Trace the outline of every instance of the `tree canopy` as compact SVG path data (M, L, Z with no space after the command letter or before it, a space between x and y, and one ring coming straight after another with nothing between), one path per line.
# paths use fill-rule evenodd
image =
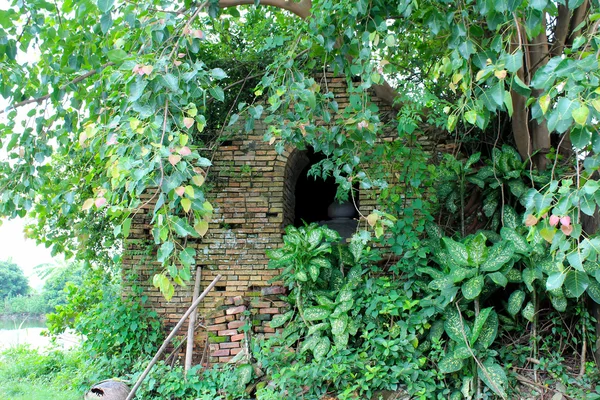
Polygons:
M335 176L341 192L351 190L352 182L389 191L385 179L363 173L366 158L376 147L383 124L376 107L369 103L368 94L371 90L395 107L400 143L414 145L416 138L429 128L441 129L462 144L464 152L494 156L502 143L514 144L526 165L552 172L548 184L529 191L524 202L532 231L552 243L557 259L579 272L593 245L581 240L581 213L592 216L599 201L598 183L591 175L599 166L600 137L596 128L600 115L598 53L598 4L596 0L556 1L538 0L352 1L220 0L171 2L152 0L135 2L110 0L78 1L15 0L0 15L0 94L8 101L0 131L3 158L0 164L0 214L10 216L30 214L39 221L29 234L52 245L56 252L74 253L79 248L111 258L107 249L128 235L133 210L141 205L140 194L157 186L152 235L160 250L157 257L165 266L180 265L169 274L177 282L188 276L191 249L179 247L177 237L205 235L214 208L203 194L210 176L211 155L230 127L239 123L249 132L257 119L263 119L270 126L264 138L280 151L287 145L310 146L327 157L319 172ZM402 145L385 151L408 189L416 192L426 179L427 164ZM314 72L329 68L359 85L351 85L350 105L341 111L330 92L313 80ZM573 217L572 230L560 231L545 215ZM562 164L573 173L568 178L554 174ZM173 292L165 274L161 277L163 292ZM402 206L389 208L397 214Z
M29 283L21 268L16 264L11 261L0 261L0 299L4 299L8 297L23 296L29 293Z

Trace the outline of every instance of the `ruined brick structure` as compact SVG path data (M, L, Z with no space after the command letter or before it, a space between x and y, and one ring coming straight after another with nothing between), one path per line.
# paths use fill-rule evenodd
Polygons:
M283 287L269 282L279 273L267 268L266 250L281 247L284 228L295 221L296 199L296 184L300 175L311 163L306 151L289 149L278 155L273 146L262 140L266 126L258 122L250 134L239 133L223 144L216 153L209 177L215 188L207 195L216 210L206 237L191 243L197 250L197 266L202 269L202 288L207 286L217 274L222 274L223 278L200 306L199 311L209 334L210 352L213 361L226 362L240 351L247 334L271 335L275 331L267 325L273 315L282 312L286 305L279 298L284 291ZM155 255L145 256L141 247L143 241L151 241L150 223L153 204L147 204L135 216L123 259L124 271L137 273L137 284L143 286L149 299L148 304L165 320L166 328L173 326L191 303L193 284L183 287L178 286L172 300L168 301L152 286L151 277L159 267L154 261ZM327 78L327 88L334 93L341 112L349 103L345 78L316 75L315 80L324 88L324 82ZM365 215L373 209L374 199L367 193L360 192L360 211ZM198 329L196 353L201 354L206 342L206 330ZM247 323L251 325L250 332L244 333L242 327ZM374 97L372 101L385 111L385 107ZM143 200L151 199L151 194L147 194Z

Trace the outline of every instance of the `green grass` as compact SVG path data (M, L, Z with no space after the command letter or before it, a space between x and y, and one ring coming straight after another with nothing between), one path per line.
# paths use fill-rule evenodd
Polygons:
M58 350L41 353L27 346L18 346L6 350L0 353L0 399L23 400L62 399L60 400L83 399L83 394L73 388L78 386L80 376L78 372L81 361L81 354L76 351L63 352Z
M8 400L45 400L50 399L73 400L80 400L83 398L83 394L70 390L59 387L53 386L52 383L36 382L14 382L12 383L4 382L0 384L0 398Z

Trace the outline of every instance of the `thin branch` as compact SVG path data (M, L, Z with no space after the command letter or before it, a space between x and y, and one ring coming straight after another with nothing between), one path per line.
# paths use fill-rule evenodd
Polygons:
M112 62L108 62L102 66L97 70L92 70L82 75L81 75L60 87L59 91L60 90L65 90L68 86L76 84L100 72L104 69L115 64ZM10 106L3 110L0 110L0 115L8 111L30 104L35 103L40 104L50 98L54 92L53 92L37 98L34 98L22 101L14 104Z

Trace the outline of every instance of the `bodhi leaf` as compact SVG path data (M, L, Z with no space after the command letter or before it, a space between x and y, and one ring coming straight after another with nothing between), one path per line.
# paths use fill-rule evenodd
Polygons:
M586 273L574 270L568 272L564 281L564 286L567 291L574 297L578 298L585 292L588 287L590 282Z

